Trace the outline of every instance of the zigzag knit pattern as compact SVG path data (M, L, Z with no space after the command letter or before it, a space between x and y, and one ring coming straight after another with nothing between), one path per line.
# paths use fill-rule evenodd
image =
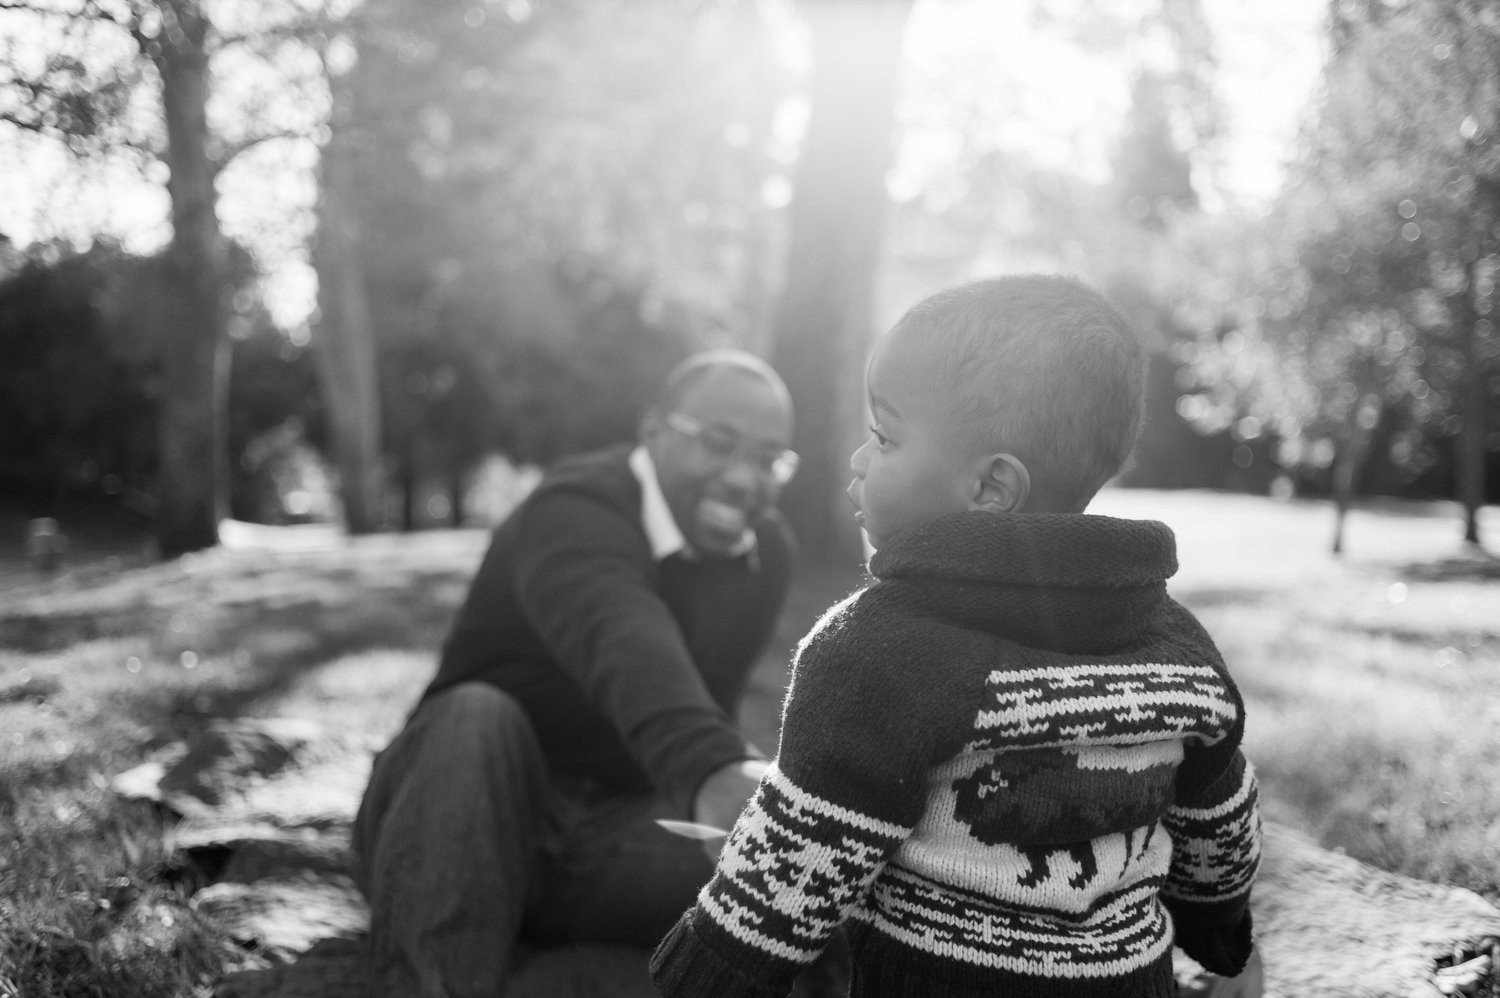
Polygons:
M822 949L829 935L861 898L882 861L912 830L853 812L801 790L773 765L757 795L755 805L735 827L732 843L724 850L718 891L704 891L700 900L709 916L733 936L778 957L802 963L810 962Z
M1092 517L1004 517L981 513L942 518L905 536L871 563L879 581L828 612L798 649L776 762L724 847L719 869L652 961L658 988L671 995L780 995L842 924L855 953L854 995L1170 996L1173 938L1213 969L1234 973L1249 951L1247 897L1260 852L1254 775L1237 750L1243 723L1241 700L1207 634L1164 591L1175 565L1170 532L1160 525Z

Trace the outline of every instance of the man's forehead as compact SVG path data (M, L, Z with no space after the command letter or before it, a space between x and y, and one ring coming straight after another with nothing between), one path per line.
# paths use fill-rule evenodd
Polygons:
M784 398L776 388L757 374L739 368L725 367L707 372L684 392L677 409L706 421L751 413L764 414L784 414L787 408Z

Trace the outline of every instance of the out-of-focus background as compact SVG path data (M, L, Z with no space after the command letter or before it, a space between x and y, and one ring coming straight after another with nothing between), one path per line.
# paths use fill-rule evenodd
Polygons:
M0 0L0 998L292 997L280 976L320 936L359 935L361 903L339 864L372 749L386 742L431 674L437 648L495 523L559 455L633 436L641 406L673 362L700 346L742 345L777 364L795 394L802 469L783 498L807 554L774 643L753 676L742 718L758 743L773 746L789 650L828 604L860 583L863 553L842 492L864 417L860 379L872 339L926 293L968 278L1020 271L1069 271L1102 288L1132 317L1151 349L1148 419L1133 463L1092 509L1169 523L1183 564L1170 588L1210 628L1243 691L1267 819L1363 864L1341 900L1295 918L1306 878L1261 893L1269 995L1412 995L1445 970L1449 994L1493 994L1500 952L1491 903L1500 902L1500 561L1493 556L1500 484L1500 3L1478 0ZM311 722L320 734L240 767L242 742L224 750L239 787L187 809L141 802L130 775L183 762L205 734L269 719ZM1427 921L1395 897L1423 896Z
M840 498L847 454L863 420L858 381L869 341L922 295L965 278L1016 271L1066 271L1097 284L1133 316L1152 348L1151 415L1127 485L1337 498L1372 494L1459 502L1457 531L1479 541L1475 511L1500 480L1500 342L1490 321L1500 238L1500 26L1495 5L1469 0L1160 0L787 2L783 0L5 0L0 26L0 543L18 555L30 520L55 517L78 553L129 537L128 551L166 557L215 544L221 522L345 524L351 533L492 521L527 481L525 467L631 433L643 398L673 360L702 345L741 344L784 369L802 414L797 443L807 462L786 503L816 558L841 558L858 547Z

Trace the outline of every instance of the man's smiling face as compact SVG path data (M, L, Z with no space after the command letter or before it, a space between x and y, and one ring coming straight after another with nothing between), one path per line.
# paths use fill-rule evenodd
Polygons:
M780 488L762 458L788 448L792 429L791 409L784 395L755 374L729 366L708 370L678 398L672 413L653 413L645 422L643 440L654 462L661 489L676 522L692 549L703 555L722 556L734 553L743 543L754 519L776 500ZM706 433L737 443L733 457L719 456L705 441ZM686 419L671 420L673 413Z

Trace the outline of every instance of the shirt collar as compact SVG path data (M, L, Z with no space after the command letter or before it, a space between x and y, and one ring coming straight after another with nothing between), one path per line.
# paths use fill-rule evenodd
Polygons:
M636 446L629 456L629 464L642 489L642 523L654 559L659 561L687 549L687 543L671 512L661 488L652 459L644 446Z
M638 445L631 452L628 459L631 470L639 482L642 490L641 522L654 559L660 561L675 554L682 553L691 558L694 554L671 512L670 508L662 491L652 458L644 446ZM747 554L751 555L751 566L755 566L756 535L752 528L747 528L744 537L730 554L736 557Z

